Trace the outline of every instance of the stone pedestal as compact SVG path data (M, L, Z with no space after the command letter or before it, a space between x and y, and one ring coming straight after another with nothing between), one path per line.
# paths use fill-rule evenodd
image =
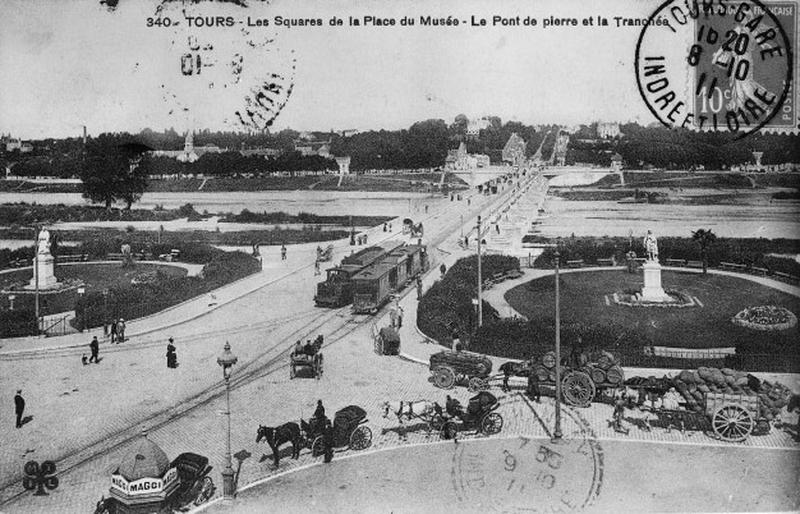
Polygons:
M60 287L60 285L54 275L54 256L47 254L45 255L39 255L34 264L37 270L34 270L34 275L25 289L32 290L36 289L36 275L38 269L38 286L39 290L46 289L52 289Z
M657 261L647 260L642 266L644 274L644 286L641 293L641 300L648 302L669 302L674 301L667 294L662 287L661 280L661 266Z

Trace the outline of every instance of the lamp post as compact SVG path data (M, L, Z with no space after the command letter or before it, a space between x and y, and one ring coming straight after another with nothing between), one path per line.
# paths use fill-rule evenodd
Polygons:
M103 323L104 327L104 335L107 336L109 335L109 321L108 317L107 300L109 291L106 287L102 292L104 303Z
M482 278L481 255L481 216L478 214L477 221L477 282L478 280L477 289L478 313L478 327L482 327Z
M77 288L77 293L79 296L79 303L81 306L81 321L79 330L82 332L86 326L86 321L85 316L86 308L83 302L85 291L85 286L82 285Z
M227 428L226 451L226 463L225 468L222 472L223 480L223 495L224 499L233 499L235 493L234 472L232 467L231 454L231 433L230 410L230 379L232 366L237 363L238 359L231 351L230 343L226 341L223 352L217 360L217 362L223 369L223 376L225 381L226 393L226 406Z
M562 438L561 423L561 410L560 406L561 400L561 373L560 366L561 362L560 351L560 302L559 279L559 261L560 255L557 249L554 254L555 260L555 358L556 362L555 369L555 397L555 426L552 439L557 442Z

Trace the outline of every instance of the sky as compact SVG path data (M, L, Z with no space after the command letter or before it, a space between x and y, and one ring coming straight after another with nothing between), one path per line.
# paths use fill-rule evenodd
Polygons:
M250 0L247 8L208 2L186 5L170 2L160 13L161 24L148 27L148 18L159 19L156 0L121 0L113 11L93 0L3 0L0 21L0 132L27 138L78 136L85 124L90 134L112 131L135 132L143 128L258 130L271 121L270 129L322 130L404 128L423 119L440 118L450 122L460 112L472 118L490 114L530 124L555 123L570 125L595 121L655 121L637 91L633 63L640 27L616 27L613 17L646 18L659 4L650 0L471 1L353 0ZM415 20L415 26L348 26L349 16L393 18L397 24L405 15ZM231 17L233 27L189 27L188 17ZM321 19L323 26L274 26L276 17ZM420 26L421 16L458 18L460 26ZM576 18L580 26L542 27L545 18ZM581 27L582 19L600 15L609 19L609 27ZM519 17L520 26L491 26L494 16ZM471 26L471 17L487 19L487 26ZM344 20L342 27L328 25L334 15ZM537 20L536 27L522 25L526 15ZM269 26L247 26L259 19L269 20Z

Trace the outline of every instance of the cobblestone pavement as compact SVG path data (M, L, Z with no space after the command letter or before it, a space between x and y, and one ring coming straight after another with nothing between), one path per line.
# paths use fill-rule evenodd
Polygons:
M23 494L18 483L2 490L0 509L4 512L87 512L108 488L110 475L131 446L130 440L143 426L172 459L184 450L208 455L215 470L211 474L220 489L224 454L224 421L219 368L214 361L224 340L229 338L241 360L235 369L232 395L232 452L245 449L252 455L242 463L239 485L243 486L263 478L315 462L306 449L298 460L290 460L288 446L283 448L280 467L275 471L267 445L254 443L258 424L275 425L311 416L317 399L322 399L329 414L351 403L365 407L373 437L372 450L437 441L437 434L428 435L423 424L413 423L405 439L396 420L382 418L382 401L428 399L443 403L446 392L430 385L427 366L398 358L378 356L372 350L372 318L350 316L347 310L327 310L320 330L326 334L325 371L320 381L301 377L290 381L287 359L280 355L300 333L311 337L319 331L307 324L318 310L309 307L315 280L312 267L249 294L202 317L134 345L105 353L102 364L83 367L75 356L0 362L0 384L11 390L4 377L40 377L23 382L34 421L21 430L8 434L0 468L3 477L13 479L27 459L42 460L83 450L65 460L60 487L47 498ZM533 405L518 394L501 395L501 405L499 410L505 421L501 436L547 437L553 422L553 400ZM577 412L565 408L572 425L565 425L566 435L591 429L601 441L617 438L608 424L612 408L598 404ZM623 439L701 445L721 444L702 434L656 429L649 433L638 427L635 414L630 413L631 433ZM417 294L413 291L402 301L407 305L402 344L417 354L439 350L416 333L413 315ZM786 433L774 430L770 435L752 438L734 447L797 448ZM176 370L165 369L163 346L166 334L175 332L181 366ZM459 228L447 211L433 215L425 228L444 227L451 235ZM431 256L452 263L460 254L447 241ZM449 392L466 404L471 394L462 387ZM439 275L437 270L425 278L426 287ZM341 448L336 459L354 452ZM473 201L473 208L487 207L482 201ZM379 327L387 322L381 318L373 320ZM462 438L476 438L467 431ZM296 298L303 298L300 311ZM248 378L237 382L237 374Z

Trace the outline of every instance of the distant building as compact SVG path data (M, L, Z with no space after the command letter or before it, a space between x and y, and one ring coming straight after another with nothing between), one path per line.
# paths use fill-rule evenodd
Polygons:
M282 154L282 152L280 149L270 148L258 147L256 148L242 148L239 152L242 156L246 157L253 156L260 156L266 158L276 157Z
M456 150L449 150L445 160L445 168L451 170L464 170L469 169L468 155L466 150L466 146L464 142L461 142Z
M597 137L605 139L610 139L618 137L621 135L619 123L613 122L599 122L597 125Z
M209 144L195 148L193 141L193 131L187 131L183 150L158 150L150 152L150 155L158 157L165 157L174 158L179 161L192 163L197 161L201 156L207 153L222 153L224 150L213 144Z
M304 156L312 156L317 155L328 158L331 158L330 147L330 140L307 140L299 139L294 142L296 151L300 152Z
M614 153L614 154L611 158L611 168L615 171L620 171L622 168L623 160L622 156L618 153Z
M482 129L483 131L492 125L488 118L484 117L476 120L469 120L466 130L466 135L477 137Z
M526 143L516 132L512 133L502 151L502 160L513 165L518 165L525 159Z
M1 140L6 152L18 151L22 153L27 153L33 151L33 145L28 142L24 142L19 138L13 138L9 135L7 136L3 136Z
M350 137L355 135L359 133L359 129L344 129L346 130L339 131L338 134L342 137Z
M473 157L475 158L476 162L476 167L481 168L489 167L490 165L490 158L488 155L482 154L474 154Z
M339 173L342 175L346 175L351 173L349 168L351 160L350 156L343 156L341 157L335 157L335 159L339 168Z

